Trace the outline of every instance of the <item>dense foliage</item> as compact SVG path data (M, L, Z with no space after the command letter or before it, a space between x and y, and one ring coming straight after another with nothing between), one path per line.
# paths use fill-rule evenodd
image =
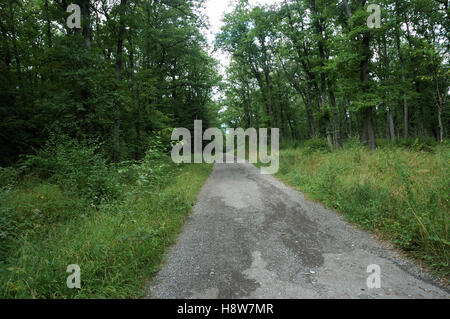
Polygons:
M202 119L207 126L214 126L217 111L211 100L212 89L220 81L216 71L216 63L207 53L207 44L200 30L205 23L199 12L203 0L129 0L73 1L80 5L82 20L81 29L69 29L66 22L68 1L63 0L9 0L0 2L0 143L1 151L0 166L14 164L19 155L30 153L43 146L51 133L58 132L80 141L94 138L103 142L102 148L108 158L115 161L141 158L156 132L173 127L193 127L193 119Z
M374 2L362 0L284 0L273 6L250 6L248 0L237 0L233 11L225 16L225 25L216 40L216 45L231 55L231 64L227 70L228 78L225 91L226 97L222 102L228 109L223 115L223 120L233 127L279 127L283 138L296 140L318 137L326 138L330 148L340 148L344 139L358 136L367 145L376 148L376 138L402 139L430 137L440 142L447 138L450 119L448 92L450 83L449 54L450 14L449 1L435 0L382 0ZM371 2L381 6L381 28L370 28L367 21L372 12L366 9Z

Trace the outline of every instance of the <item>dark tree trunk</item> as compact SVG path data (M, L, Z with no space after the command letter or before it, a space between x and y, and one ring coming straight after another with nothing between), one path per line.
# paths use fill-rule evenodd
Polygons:
M125 23L124 19L126 8L127 0L121 0L120 5L120 10L119 25L117 37L116 65L116 79L117 87L120 88L121 80L122 67L123 41L123 36L125 28ZM120 159L120 103L118 99L115 101L114 114L114 132L113 137L114 141L113 160L116 164Z
M372 149L376 148L375 134L372 115L373 116L372 106L367 106L360 112L363 118L363 124L361 137L364 144L368 146ZM362 47L362 51L363 59L360 64L360 77L362 84L363 88L363 92L367 92L369 87L369 78L368 67L370 59L370 35L366 33L363 36L361 45ZM352 13L349 5L347 0L343 0L345 12L349 20L352 18ZM366 4L366 0L362 0L360 5L364 6Z
M337 106L335 98L334 92L330 87L330 83L328 83L329 92L330 100L333 111L333 140L336 147L337 148L341 148L341 140L340 131L339 118Z
M395 127L393 117L392 110L389 106L388 109L388 127L389 137L393 142L395 139Z
M91 29L90 8L90 0L78 0L78 4L79 4L81 10L82 32L83 37L85 41L85 46L89 51L91 48Z
M48 47L51 48L52 46L52 42L51 27L51 23L49 13L48 0L45 0L45 7L46 15L47 31L46 29L47 35Z
M137 96L135 81L135 77L134 54L134 49L131 36L128 40L130 46L129 55L130 68L131 76L131 82L132 96L134 109L135 123L136 140L135 153L135 158L137 161L140 157L141 151L141 135L140 124L141 118L140 109L138 101Z
M376 149L375 133L373 121L373 106L365 106L362 112L363 116L363 128L362 141L364 145L368 146L372 149ZM369 87L369 76L368 67L370 59L370 35L364 33L362 43L363 59L360 65L361 79L363 86L363 92L367 92Z
M418 114L419 124L420 136L424 137L425 135L426 137L425 122L425 118L424 120L425 115L424 113L423 102L421 96L420 87L420 83L417 81L415 81L415 86L416 92L418 95L418 104L419 116Z
M403 53L401 48L400 33L399 27L397 24L396 29L396 33L395 37L396 41L397 49L400 61L401 67L401 80L403 84L403 91L407 90L406 89L405 87L406 83L405 68L405 63ZM407 139L409 138L409 110L408 101L406 97L406 93L404 91L403 94L403 110L404 134L404 138ZM395 6L395 10L397 14L397 16L399 16L398 9L398 3L396 0Z
M314 119L312 110L313 104L312 106L311 88L309 84L308 85L308 86L306 94L307 98L306 109L307 116L309 124L310 133L310 137L313 138L314 138L316 134L315 131Z

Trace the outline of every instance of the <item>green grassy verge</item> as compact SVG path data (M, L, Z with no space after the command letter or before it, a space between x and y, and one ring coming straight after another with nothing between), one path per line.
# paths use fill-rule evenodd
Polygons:
M446 146L425 152L386 145L374 151L369 151L356 143L344 145L344 149L332 152L327 151L325 147L316 148L313 141L308 144L293 148L288 148L280 150L280 168L277 177L284 182L306 193L309 198L322 202L328 207L340 211L347 220L375 233L384 239L389 240L437 274L448 280L450 272L450 240L449 236L450 210L449 192L450 188L450 176L448 168L450 156L450 147Z
M2 220L2 255L0 261L0 298L137 298L145 296L149 279L158 271L167 247L173 243L194 203L197 195L211 171L212 165L198 164L177 166L170 164L160 173L155 172L155 167L138 166L122 168L121 196L115 199L95 203L76 193L68 190L51 180L29 179L14 187L4 188L0 194L0 204L3 219L10 215L10 220ZM66 283L67 276L66 269L69 264L78 264L81 269L81 289L68 289ZM10 228L14 228L14 236L8 238L7 233Z

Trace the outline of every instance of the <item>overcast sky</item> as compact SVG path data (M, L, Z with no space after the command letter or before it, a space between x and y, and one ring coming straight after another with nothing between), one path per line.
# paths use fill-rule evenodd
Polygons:
M232 8L230 5L231 0L206 0L206 8L203 12L208 16L211 27L209 30L205 30L205 34L211 46L214 40L214 36L220 31L222 24L221 20L225 12L226 13L231 12ZM214 52L213 56L221 62L222 66L222 72L224 71L224 67L228 65L229 57L219 52ZM272 4L279 3L283 0L250 0L250 5L265 4Z

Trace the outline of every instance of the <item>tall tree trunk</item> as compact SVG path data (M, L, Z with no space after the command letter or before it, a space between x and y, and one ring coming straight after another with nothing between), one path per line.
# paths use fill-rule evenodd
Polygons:
M2 34L4 50L4 62L6 67L7 73L6 77L7 77L9 83L11 83L11 54L10 47L8 41L7 29L0 24L1 30L2 30Z
M82 26L82 34L85 41L85 46L89 51L91 48L91 29L90 8L90 0L78 0L78 4L79 4L81 10Z
M441 92L439 84L439 69L436 69L434 73L434 77L436 88L436 100L438 108L438 114L439 134L439 141L441 145L443 144L444 130L442 118L442 112L444 103L441 94Z
M409 138L409 110L408 101L406 97L406 88L405 63L403 53L401 47L400 33L399 26L399 22L397 22L396 25L395 37L396 41L397 49L400 61L401 67L401 78L403 85L403 104L404 126L404 138L407 139ZM398 6L398 2L396 0L395 6L396 16L399 17L400 15Z
M315 127L313 114L312 109L312 104L311 87L309 83L308 84L306 95L307 96L306 111L309 124L310 133L310 137L313 138L314 138L316 134L315 131Z
M257 80L261 92L265 107L266 107L266 111L269 117L269 123L268 123L270 127L273 127L273 114L271 104L267 95L267 92L263 81L260 73L256 67L252 64L251 63L251 68L253 73Z
M375 133L373 121L373 106L366 106L363 110L362 115L363 113L363 143L368 146L372 149L376 149ZM370 35L364 33L362 43L363 59L360 65L361 79L363 86L363 92L367 92L369 84L369 75L368 68L370 57Z
M51 48L52 46L52 42L51 27L51 23L49 13L48 0L45 0L45 11L46 16L47 30L46 29L47 35L48 47Z
M287 138L288 126L288 117L286 116L286 112L283 105L284 104L281 87L280 84L281 78L278 72L277 74L276 82L277 84L277 93L278 101L280 112L280 125L282 130L282 134L284 138Z
M13 6L13 1L9 1L10 26L12 40L13 46L12 50L15 62L16 71L17 85L21 89L19 90L20 100L23 106L27 104L27 100L23 86L23 80L22 73L21 60L18 49L17 40L17 35L15 25L16 25L15 16L15 12Z
M349 138L353 137L352 122L352 115L347 106L348 104L348 102L346 98L344 96L344 115L345 125L347 133L347 138Z
M293 23L292 18L290 7L286 0L283 1L287 10L287 14L290 27L291 31L291 37L293 37L292 41L296 49L297 56L306 74L307 79L306 100L301 88L295 79L291 81L297 91L302 97L305 104L306 111L309 128L310 136L312 138L314 138L316 134L313 113L313 105L312 100L311 85L310 81L315 81L314 77L312 73L307 66L307 63L304 61L301 48L298 39L294 36L298 33ZM287 70L285 74L288 74Z
M376 148L375 134L373 122L373 111L372 106L366 106L361 112L363 119L363 123L362 140L364 144L369 146L372 150ZM360 64L360 77L362 84L363 88L363 92L368 92L369 80L368 66L370 59L370 35L366 33L363 36L362 43L361 43L363 55L363 59ZM343 0L344 8L349 21L352 17L352 13L349 5L347 0ZM366 0L362 0L360 5L364 6L366 4Z
M141 135L140 124L141 118L140 109L137 97L135 78L134 54L134 49L131 35L128 40L130 46L129 53L129 57L131 77L132 101L134 107L135 125L136 138L135 155L135 159L138 160L140 156L141 148Z
M315 0L311 0L311 9L315 16L313 19L314 23L314 27L316 34L319 38L317 42L319 52L320 60L319 65L321 69L320 72L321 104L323 108L326 131L327 141L330 148L333 149L335 145L332 141L336 142L335 130L331 131L330 115L330 111L327 105L327 78L324 70L326 58L325 53L324 44L323 27L322 20L320 17L319 11ZM337 143L335 147L340 147ZM333 103L333 101L330 102Z
M270 123L272 128L278 127L277 120L274 114L273 107L272 91L271 86L270 74L268 70L265 70L264 72L267 90L268 99L268 103L269 115L271 119Z
M286 117L290 131L291 135L290 133L292 139L295 139L296 138L296 134L293 126L292 123L290 116L288 111L286 111Z
M247 99L246 103L247 107L247 122L248 128L251 128L252 126L252 110L251 112L252 101L250 89L250 86L248 82L246 82L246 89Z
M418 81L415 81L416 92L418 95L419 114L418 119L419 117L419 122L420 136L424 137L426 135L425 124L424 125L425 120L424 118L425 116L424 111L421 94L420 91L420 85Z
M409 138L409 109L408 102L406 98L406 95L404 95L403 100L404 120L404 138L407 139ZM402 82L404 83L406 82L404 72L404 62L401 62L402 66L401 65L402 71Z
M442 104L440 103L438 103L438 114L439 132L440 142L441 146L443 142L443 133L444 131L442 119Z
M125 28L125 23L124 19L126 8L127 0L121 0L120 3L119 25L117 39L116 64L116 79L117 87L120 88L121 80L122 65L123 41L123 36ZM114 113L114 132L113 137L114 141L113 160L116 164L120 159L120 102L117 98L115 102Z
M331 150L333 150L333 145L334 147L333 140L331 129L331 125L330 120L328 112L324 117L326 131L326 135L327 143Z
M305 105L305 108L306 112L309 131L310 138L314 138L316 134L315 131L315 127L313 113L312 109L313 107L313 103L311 93L312 87L311 89L311 84L308 82L307 84L306 93L302 89L297 82L298 81L293 80L292 83L295 89L300 95Z
M388 120L389 136L392 142L393 141L395 140L395 128L393 118L392 110L389 106L388 109Z
M328 81L328 86L331 105L333 110L333 140L336 147L337 148L341 148L341 141L340 130L339 119L338 110L335 98L334 92L331 88L331 85Z

